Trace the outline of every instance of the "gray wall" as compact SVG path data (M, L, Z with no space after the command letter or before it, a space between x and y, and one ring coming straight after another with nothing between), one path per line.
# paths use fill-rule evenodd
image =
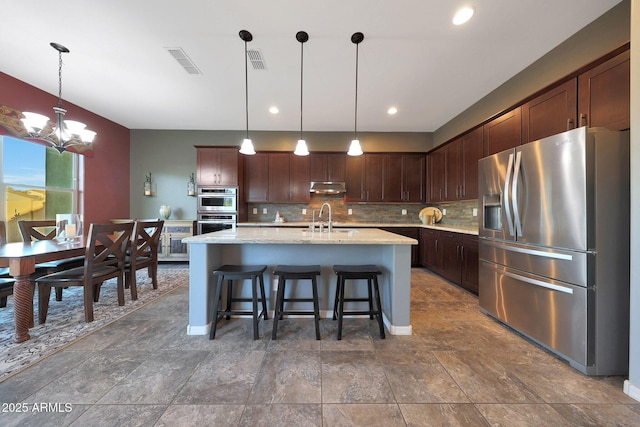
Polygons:
M186 186L191 174L196 172L196 145L227 146L240 145L245 133L241 131L197 131L175 130L131 130L131 183L130 214L132 218L157 217L160 205L170 205L172 209L171 219L196 219L196 199L187 195ZM403 152L426 152L428 147L432 145L430 133L377 133L359 132L358 136L365 151L370 152L396 151ZM253 140L255 149L259 151L293 151L300 132L281 132L251 131L250 136ZM304 135L310 151L342 151L346 152L353 136L352 132L305 132ZM144 177L152 173L153 197L143 196Z
M520 102L528 96L538 91L629 41L630 33L630 0L624 0L598 19L581 30L518 74L506 82L475 104L442 126L433 133L433 148L438 146Z

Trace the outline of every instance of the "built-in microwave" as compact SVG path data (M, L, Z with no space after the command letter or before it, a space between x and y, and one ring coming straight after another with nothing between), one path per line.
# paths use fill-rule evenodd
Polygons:
M237 188L218 188L204 187L198 189L198 212L237 212Z

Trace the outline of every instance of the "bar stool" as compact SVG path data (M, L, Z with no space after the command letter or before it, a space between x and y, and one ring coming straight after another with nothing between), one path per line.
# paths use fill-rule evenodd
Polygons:
M380 332L380 337L384 339L385 335L379 291L378 278L376 277L382 273L376 265L334 265L333 269L337 277L336 292L335 296L333 320L338 320L338 330L337 339L341 341L342 333L342 322L345 314L359 315L366 314L372 319L376 316L378 321ZM367 280L368 298L344 298L346 280L355 280L360 279ZM344 311L344 302L358 302L363 301L368 302L369 310L360 310ZM373 301L375 296L375 308Z
M213 271L213 276L217 278L217 283L216 290L213 302L214 312L214 321L210 333L209 339L214 339L216 334L217 324L223 317L230 319L230 315L253 315L253 324L254 340L259 339L258 326L259 318L262 316L264 320L268 320L263 274L267 267L266 265L224 265ZM252 298L233 298L233 280L248 280L252 281ZM253 306L252 311L240 310L232 310L232 302L252 302ZM227 287L226 306L224 310L219 309L223 280L227 280ZM257 285L258 279L260 284L261 298L257 298ZM262 312L258 312L258 301L262 302Z
M319 319L320 321L317 282L316 277L321 274L321 267L318 265L303 265L299 266L287 265L278 265L274 271L274 275L279 276L279 281L275 307L272 337L273 341L277 339L277 330L278 320L282 319L283 315L313 315L315 323L316 340L320 340ZM311 280L313 298L285 298L285 287L287 279L292 280ZM290 310L284 311L284 302L313 302L313 311Z

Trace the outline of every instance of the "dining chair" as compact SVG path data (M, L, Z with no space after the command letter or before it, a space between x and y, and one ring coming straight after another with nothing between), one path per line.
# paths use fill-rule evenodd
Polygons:
M35 241L46 240L53 240L56 236L56 226L58 225L55 220L19 220L18 225L22 236L23 242L28 243ZM46 262L37 264L35 273L32 276L32 283L36 279L41 276L82 266L84 263L84 256ZM55 291L56 301L62 301L62 287L56 287Z
M13 294L13 286L15 281L10 275L8 266L0 269L0 308L6 307L7 303L7 298ZM4 221L0 221L0 246L5 245L6 243L6 225Z
M91 323L94 319L93 307L94 296L98 295L100 288L105 280L117 278L117 292L118 302L120 306L124 305L124 277L125 255L133 229L134 223L123 223L119 224L90 224L83 266L46 275L37 279L39 304L38 311L40 324L45 323L48 310L48 305L51 287L83 286L85 321Z
M137 294L136 271L147 267L148 276L151 278L153 289L157 289L158 250L160 243L160 239L165 221L157 219L151 219L149 220L136 220L134 228L131 237L131 243L127 252L125 267L125 287L130 288L132 301L137 299Z

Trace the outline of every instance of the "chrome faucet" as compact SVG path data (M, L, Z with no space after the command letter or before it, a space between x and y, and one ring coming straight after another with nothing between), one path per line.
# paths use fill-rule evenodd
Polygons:
M332 230L332 209L330 204L326 202L324 203L323 203L320 209L319 216L320 219L322 216L323 210L326 204L326 207L327 205L329 211L328 226L328 232L331 232Z

